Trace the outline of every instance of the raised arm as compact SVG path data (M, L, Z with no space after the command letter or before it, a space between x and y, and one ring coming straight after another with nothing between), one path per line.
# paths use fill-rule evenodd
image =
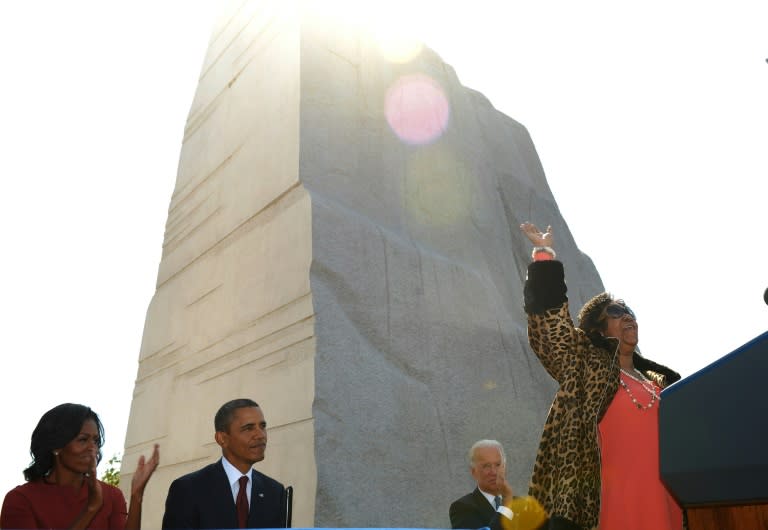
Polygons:
M131 485L131 492L130 501L126 523L126 530L140 530L141 526L141 520L143 496L146 485L157 467L159 463L159 446L155 443L152 455L149 459L145 459L144 455L140 456L137 466L132 478Z
M523 223L520 227L521 232L526 236L533 246L532 257L534 261L528 266L528 274L524 288L524 307L528 317L528 336L531 347L549 374L558 382L563 382L564 370L575 365L572 358L576 353L575 345L578 338L568 309L563 264L555 259L553 230L549 225L544 233L533 223Z

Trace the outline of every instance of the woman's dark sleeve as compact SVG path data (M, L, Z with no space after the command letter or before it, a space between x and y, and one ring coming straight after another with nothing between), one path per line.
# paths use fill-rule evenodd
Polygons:
M566 293L567 289L564 278L564 270L562 262L554 260L533 262L529 265L527 278L524 287L524 308L527 314L540 314L550 309L557 308L567 301Z

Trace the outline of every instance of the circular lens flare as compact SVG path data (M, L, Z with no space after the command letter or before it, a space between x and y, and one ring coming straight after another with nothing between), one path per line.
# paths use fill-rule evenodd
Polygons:
M385 114L387 121L391 128L400 139L410 144L417 145L430 143L437 139L446 129L450 111L448 100L439 84L431 78L422 74L411 74L399 78L388 90L385 97Z

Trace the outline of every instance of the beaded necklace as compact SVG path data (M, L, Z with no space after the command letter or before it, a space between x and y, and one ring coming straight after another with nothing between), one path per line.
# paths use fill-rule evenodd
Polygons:
M631 400L636 407L643 412L651 408L656 400L660 399L654 388L652 383L643 376L641 372L634 370L643 378L641 379L629 372L621 368L621 373L639 383L643 389L651 395L651 400L648 405L642 405L635 397L629 387L621 376L619 381L621 385L628 394ZM651 383L651 387L646 386L646 383Z

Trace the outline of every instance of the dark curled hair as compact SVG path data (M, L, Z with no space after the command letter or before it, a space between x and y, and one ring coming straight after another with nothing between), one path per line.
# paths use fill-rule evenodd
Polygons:
M244 398L229 401L220 407L215 416L214 421L214 427L217 432L228 432L235 410L240 408L251 407L260 407L254 400Z
M597 347L610 350L614 348L602 334L606 327L606 319L601 319L604 309L610 304L615 302L626 307L625 301L615 299L610 293L604 292L595 296L584 304L578 315L579 323L579 328L583 330L593 344ZM664 386L671 384L681 379L680 374L669 368L644 358L636 348L633 358L634 366L642 372L652 371L665 377Z
M602 332L605 328L605 320L600 319L603 311L609 304L615 301L614 296L607 292L602 292L586 302L579 312L578 317L579 323L578 327L583 330L595 346L602 347L605 341Z
M53 467L54 460L53 451L62 448L78 436L84 423L88 420L93 420L97 427L99 435L99 450L97 460L101 460L101 448L104 442L104 429L97 414L87 406L69 403L64 403L53 408L45 413L40 419L31 436L30 454L32 458L32 464L23 472L26 481L36 481L47 475Z

